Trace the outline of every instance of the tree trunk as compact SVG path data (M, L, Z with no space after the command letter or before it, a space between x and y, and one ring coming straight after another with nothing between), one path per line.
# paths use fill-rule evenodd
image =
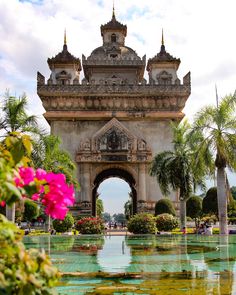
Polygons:
M15 223L15 203L12 203L14 204L10 207L11 206L6 206L6 218L10 221L14 223Z
M217 168L217 192L218 206L219 220L220 234L228 234L227 214L227 192L226 187L225 168L223 167L221 168Z
M186 229L186 202L185 200L181 200L180 198L180 229L183 230L184 226Z

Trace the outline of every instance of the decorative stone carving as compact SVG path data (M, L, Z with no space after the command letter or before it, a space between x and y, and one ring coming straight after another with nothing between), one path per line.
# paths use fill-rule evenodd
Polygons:
M45 77L39 72L37 72L37 85L44 85L45 83Z
M183 78L183 84L189 86L191 85L191 79L190 72L188 72Z
M79 79L77 78L76 77L73 81L73 85L78 85L79 83Z
M138 141L138 150L141 150L142 151L146 149L146 142L144 140L140 139Z
M80 144L80 148L77 153L77 157L76 158L77 162L150 162L151 158L151 150L147 146L146 141L133 135L124 125L120 123L117 119L113 118L113 119L103 126L91 139L87 139Z
M92 141L93 148L97 150L104 150L105 146L106 145L110 144L110 148L112 146L112 142L114 139L114 137L120 137L119 139L118 146L121 150L125 150L132 149L135 145L137 139L136 138L124 125L120 123L117 119L114 118L111 120L93 136ZM109 150L109 146L108 149L106 150Z
M87 85L88 82L87 79L83 78L82 81L82 85Z
M162 71L161 73L157 75L157 78L158 84L163 85L170 85L172 82L172 75L166 71Z
M89 139L87 139L80 144L80 149L85 151L89 151L91 148L91 144Z
M175 81L175 85L180 85L181 83L179 78L178 77Z

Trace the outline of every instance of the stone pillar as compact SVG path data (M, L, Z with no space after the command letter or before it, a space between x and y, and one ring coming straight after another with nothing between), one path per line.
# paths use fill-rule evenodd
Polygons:
M139 192L138 201L143 200L141 201L145 201L147 200L146 195L146 166L143 162L142 164L139 164Z
M90 185L91 187L90 178L90 165L86 163L86 164L82 165L84 166L83 169L83 175L84 173L83 177L84 181L83 185L84 189L84 196L83 201L86 201L91 202L91 189Z
M6 218L10 221L14 223L15 223L15 203L12 204L14 205L10 206L12 207L6 206Z

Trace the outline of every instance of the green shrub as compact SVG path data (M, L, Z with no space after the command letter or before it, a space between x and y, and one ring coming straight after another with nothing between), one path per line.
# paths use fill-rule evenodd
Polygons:
M171 214L171 215L175 216L176 214L176 212L174 208L173 204L170 200L165 198L166 199L161 199L158 201L157 202L155 206L155 216L165 213Z
M136 234L154 234L156 231L155 219L153 216L153 215L146 213L139 213L141 214L137 214L130 218L127 225L128 231L133 233Z
M207 215L209 216L205 216L201 218L201 221L208 224L211 223L217 224L216 223L218 220L217 216L213 215Z
M59 220L57 219L53 220L53 227L56 231L57 232L62 232L60 233L66 232L70 229L71 229L74 223L74 219L72 215L69 212L64 219L65 220Z
M156 226L159 231L170 231L178 227L178 223L179 225L177 218L170 214L164 213L165 214L158 215L156 218Z
M39 214L39 209L38 205L34 202L30 200L25 200L24 205L24 210L23 219L26 221L31 221L36 218Z
M105 228L102 220L98 217L85 217L76 222L76 229L82 234L101 234L103 233Z
M207 191L206 195L203 199L202 205L202 209L203 213L208 214L213 214L217 216L218 216L218 210L217 193L217 189L216 187L212 187Z
M186 205L187 216L188 216L194 219L195 218L199 218L201 216L202 212L202 198L201 198L197 196L192 196L187 200Z
M236 217L231 217L229 218L228 219L228 224L231 225L229 224L234 225L236 224Z
M235 217L236 217L236 201L233 199L231 199L227 207L228 207L228 217L232 218Z
M42 251L39 252L37 249L32 249L26 250L22 242L22 235L15 225L8 221L4 216L0 215L0 243L1 247L0 258L0 294L13 294L17 295L22 294L31 294L46 295L55 294L52 288L57 283L59 276L57 269L53 267L48 256Z
M202 198L201 198L198 196L192 196L187 200L186 205L186 210L187 216L192 217L190 218L194 219L196 228L199 227L200 223L200 218L202 215L203 214L202 209Z

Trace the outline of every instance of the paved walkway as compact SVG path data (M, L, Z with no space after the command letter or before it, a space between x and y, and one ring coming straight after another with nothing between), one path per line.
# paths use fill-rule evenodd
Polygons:
M111 236L123 236L130 235L132 234L125 229L115 229L117 230L113 229L109 230L109 228L106 232L106 235Z

